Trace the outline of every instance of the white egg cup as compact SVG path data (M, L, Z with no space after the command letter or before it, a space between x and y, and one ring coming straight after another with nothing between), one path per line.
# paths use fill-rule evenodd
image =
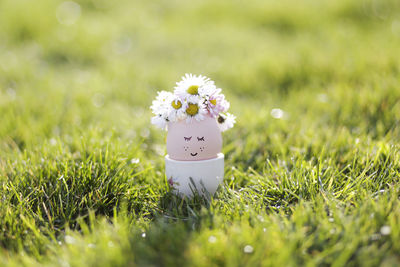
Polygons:
M169 184L173 189L173 191L182 196L192 197L194 192L196 192L203 196L209 194L212 196L216 191L218 187L222 182L224 177L224 154L218 153L217 158L203 160L189 161L184 161L171 159L168 154L165 157L165 170L167 179Z

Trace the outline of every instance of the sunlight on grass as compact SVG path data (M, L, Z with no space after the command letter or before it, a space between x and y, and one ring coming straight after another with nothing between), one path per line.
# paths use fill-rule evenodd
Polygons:
M117 1L96 0L56 1L2 0L0 7L0 265L21 266L124 266L128 265L205 266L261 266L347 265L395 266L399 264L400 238L400 116L400 2L395 0L305 1L300 4L292 0L276 1ZM150 126L150 105L158 90L171 90L184 73L203 74L215 80L231 103L231 112L237 116L237 125L224 135L225 179L214 198L181 199L171 193L164 175L165 134Z

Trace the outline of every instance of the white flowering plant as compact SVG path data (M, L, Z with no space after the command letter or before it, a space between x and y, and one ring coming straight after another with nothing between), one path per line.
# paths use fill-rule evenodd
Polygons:
M230 105L221 92L222 90L216 87L213 81L206 77L201 75L197 76L192 74L185 74L181 81L177 82L173 92L160 91L150 107L154 115L151 120L152 124L162 129L166 130L169 122L174 122L186 120L186 123L190 123L194 120L199 121L203 120L206 116L210 116L216 119L220 130L224 131L233 127L235 123L236 117L228 112Z

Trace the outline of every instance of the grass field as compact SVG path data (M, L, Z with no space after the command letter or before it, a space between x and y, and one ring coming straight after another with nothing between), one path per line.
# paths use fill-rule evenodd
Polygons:
M185 1L127 1L85 0L73 2L16 0L0 0L0 265L21 266L291 266L400 266L400 2L396 0L278 1L197 0ZM220 86L231 104L231 112L237 116L237 126L224 133L225 179L214 198L183 200L170 194L164 174L165 134L150 125L150 105L158 90L170 90L185 72L209 76Z

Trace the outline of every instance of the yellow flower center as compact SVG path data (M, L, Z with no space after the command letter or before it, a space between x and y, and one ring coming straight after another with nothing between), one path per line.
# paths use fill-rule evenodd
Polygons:
M177 110L181 108L182 106L182 105L181 101L177 100L173 100L171 104L173 108Z
M209 102L214 105L218 104L217 103L217 100L215 99L211 100Z
M194 104L190 103L187 108L186 111L187 114L193 116L197 114L199 109L199 108L197 104Z
M199 86L195 85L191 85L193 86L190 86L187 90L188 93L192 95L196 95L198 94L198 90Z

